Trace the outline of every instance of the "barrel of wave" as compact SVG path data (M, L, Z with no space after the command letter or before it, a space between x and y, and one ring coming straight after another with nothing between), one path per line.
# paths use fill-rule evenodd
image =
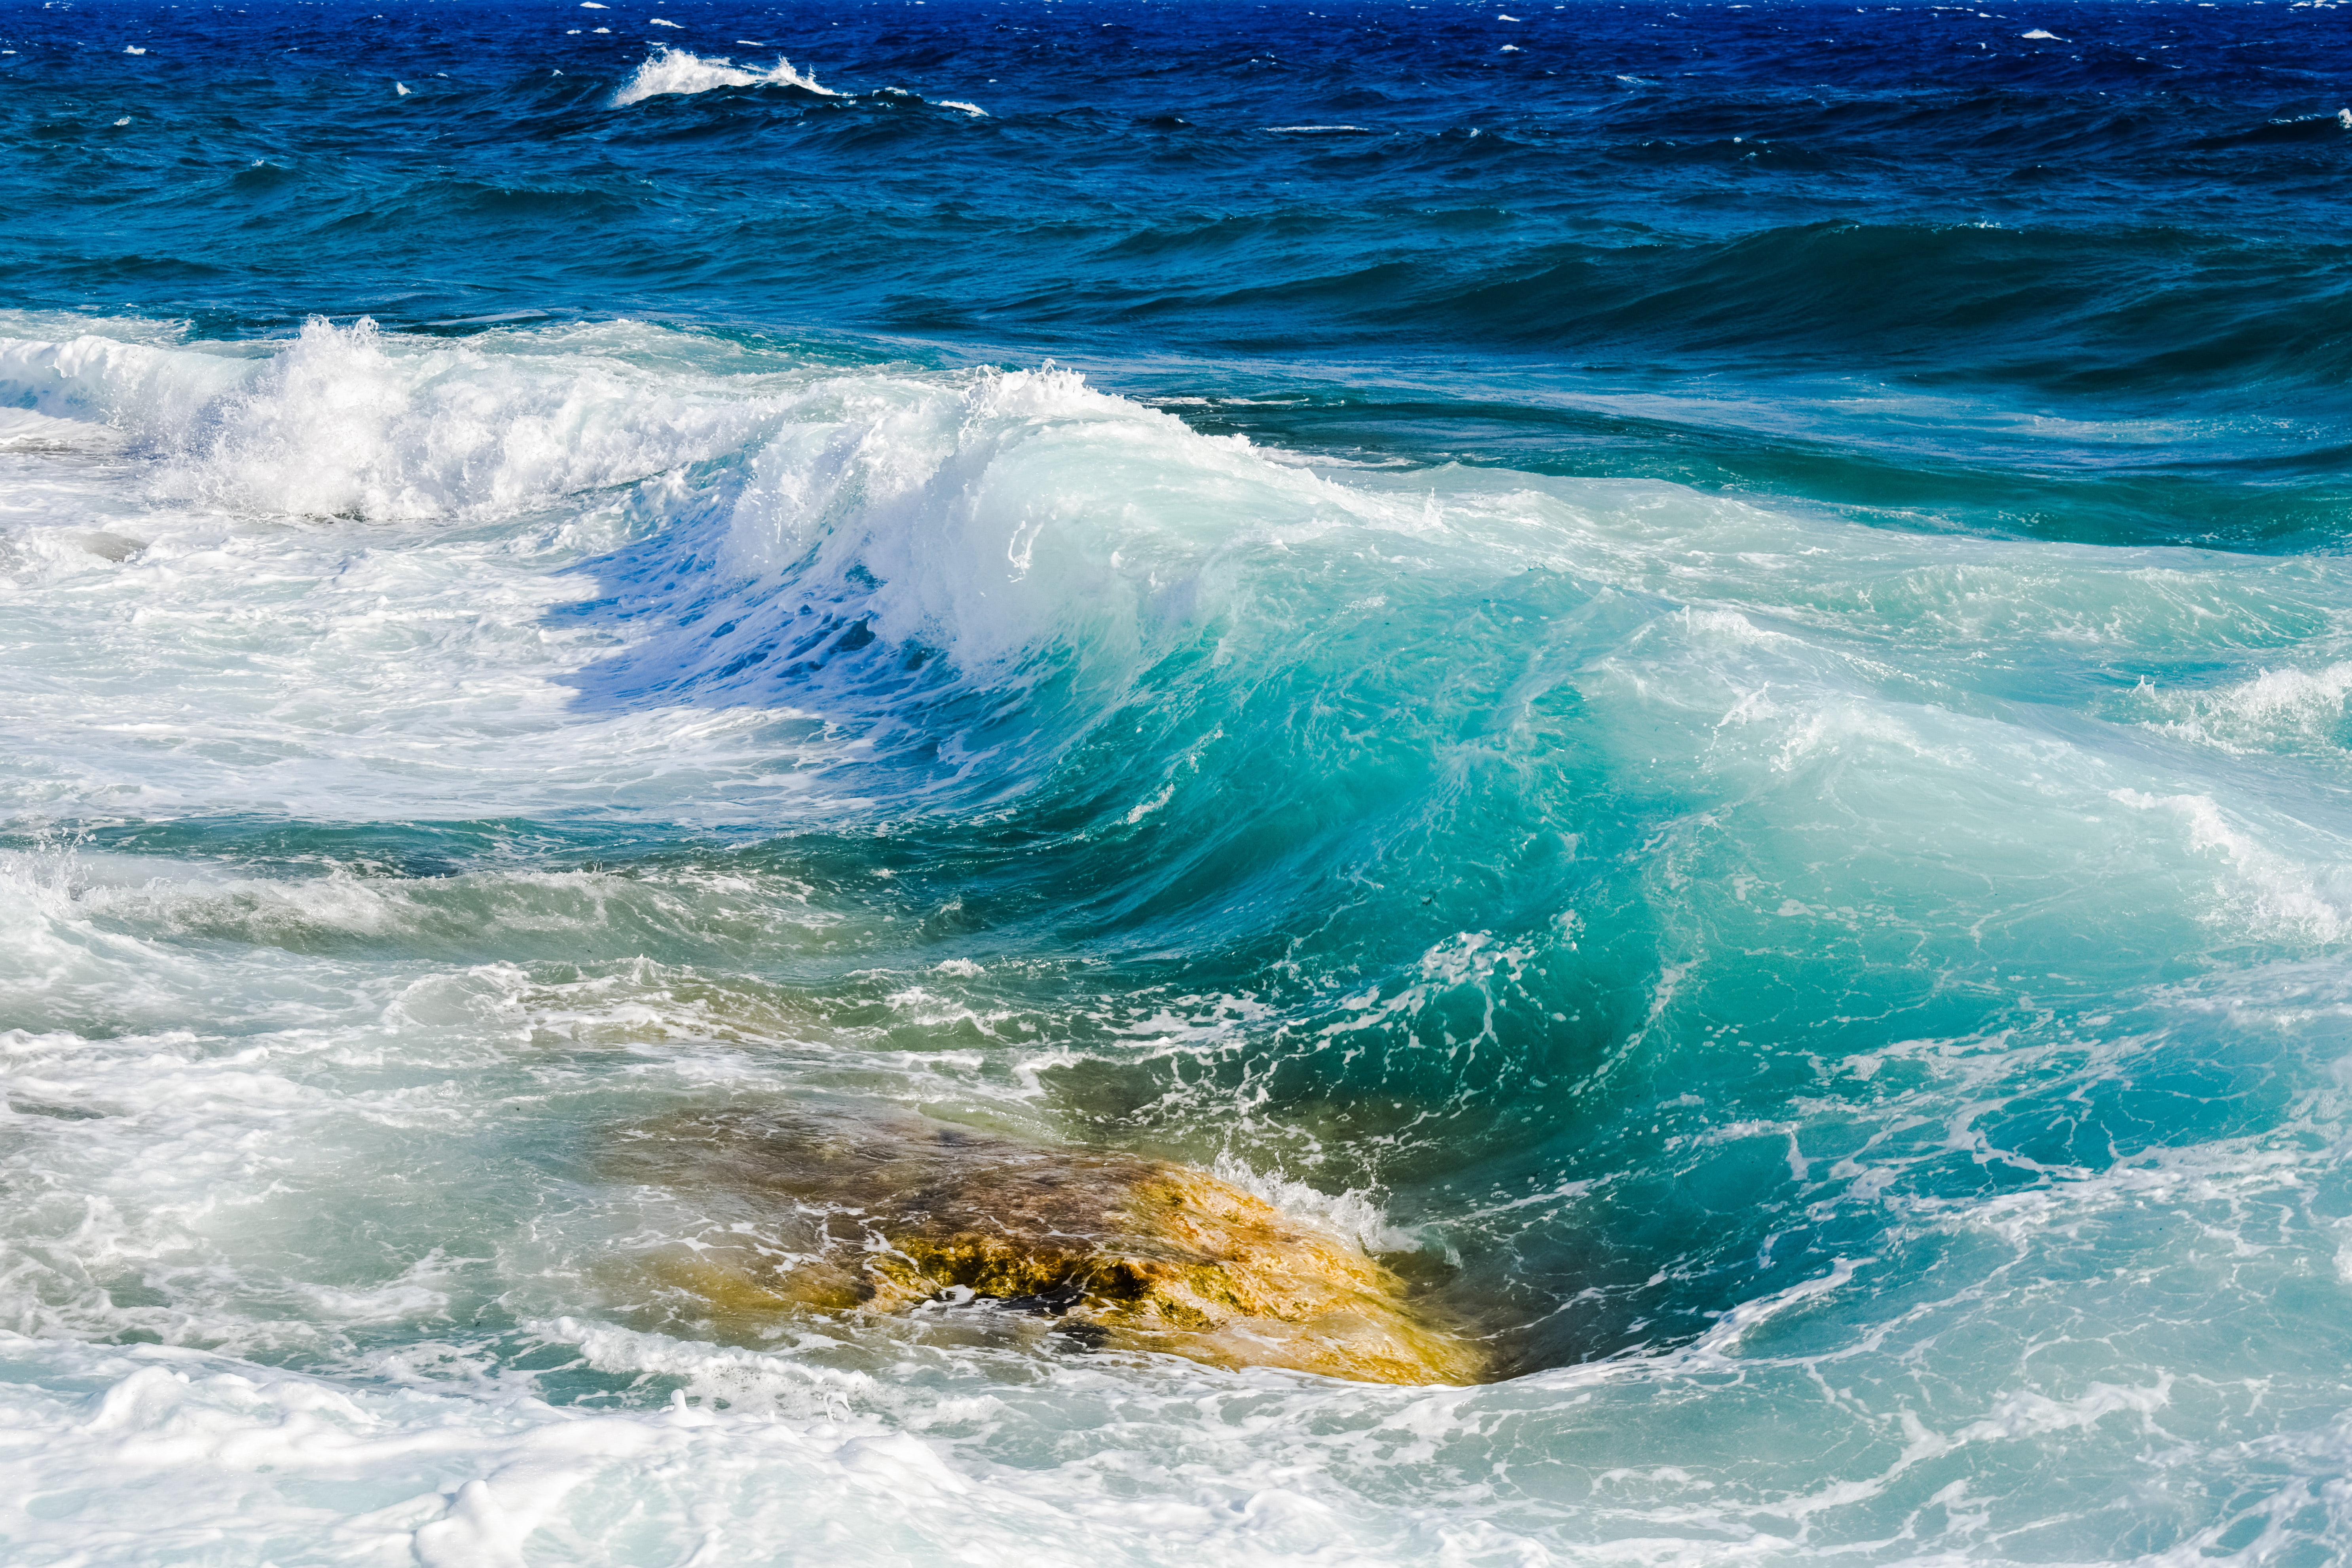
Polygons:
M1037 1321L1067 1346L1171 1353L1215 1365L1278 1367L1365 1382L1413 1384L1472 1383L1488 1375L1486 1356L1431 1312L1400 1272L1355 1241L1291 1215L1200 1169L1125 1153L1046 1149L903 1112L799 1105L690 1112L618 1132L607 1154L612 1175L674 1192L722 1223L646 1260L671 1309L722 1338L756 1338L796 1316L812 1312Z

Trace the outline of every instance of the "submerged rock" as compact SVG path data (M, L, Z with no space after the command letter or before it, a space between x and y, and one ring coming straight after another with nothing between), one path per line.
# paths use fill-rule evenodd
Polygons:
M145 542L110 531L98 531L79 535L79 542L86 551L107 561L119 563L129 560L147 548Z
M869 1114L797 1107L786 1111L690 1113L629 1131L615 1151L616 1173L660 1185L693 1187L737 1211L737 1226L665 1259L664 1279L707 1300L718 1317L740 1321L809 1308L924 1313L983 1310L1036 1314L1088 1344L1171 1352L1216 1364L1278 1366L1365 1381L1409 1384L1475 1382L1485 1372L1482 1354L1410 1302L1405 1280L1355 1242L1301 1221L1201 1170L1131 1155L1040 1148L905 1113Z

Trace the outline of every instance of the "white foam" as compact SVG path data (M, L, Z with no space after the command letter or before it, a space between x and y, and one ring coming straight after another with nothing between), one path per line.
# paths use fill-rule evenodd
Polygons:
M2168 813L2184 823L2188 848L2196 855L2218 852L2231 873L2221 884L2219 900L2208 918L2273 942L2336 943L2352 934L2352 857L2343 843L2313 832L2308 824L2292 824L2298 840L2291 850L2269 845L2206 795L2154 795L2126 787L2114 792L2113 798L2134 810Z
M686 50L667 46L642 63L612 100L617 108L662 95L699 93L728 87L788 86L828 97L845 96L821 86L814 78L796 69L782 57L765 72L737 67L729 58L698 56Z
M1307 1184L1258 1170L1229 1155L1216 1162L1213 1172L1222 1179L1247 1192L1290 1216L1354 1242L1373 1252L1405 1252L1417 1247L1420 1237L1393 1224L1375 1196L1360 1190L1331 1194Z
M344 329L314 320L295 341L268 357L161 349L90 336L62 342L0 341L0 387L52 417L114 425L163 460L154 480L166 493L285 513L396 519L509 513L583 489L619 483L738 446L765 416L762 408L720 396L698 397L616 359L592 353L562 359L486 355L479 348L389 342L366 320Z
M1183 1476L1102 1487L1059 1462L992 1464L968 1434L1033 1424L1040 1409L1015 1388L928 1391L886 1419L857 1384L824 1385L787 1356L733 1353L557 1320L541 1331L574 1334L583 1365L688 1381L676 1403L641 1411L554 1405L522 1392L467 1394L434 1387L352 1388L166 1348L60 1354L20 1340L0 1341L0 1352L58 1383L96 1388L87 1398L20 1384L6 1401L12 1425L57 1434L15 1460L12 1476L47 1503L11 1523L12 1544L44 1556L76 1550L100 1523L117 1551L161 1553L176 1542L234 1542L267 1539L278 1561L418 1562L429 1568L509 1568L555 1551L581 1563L759 1561L813 1540L845 1563L950 1560L994 1567L1037 1562L1118 1561L1147 1568L1210 1563L1260 1568L1307 1561L1538 1561L1534 1539L1501 1524L1426 1516L1367 1496L1334 1473L1345 1443L1302 1429L1273 1442L1289 1468L1232 1451L1247 1421L1201 1425L1217 1463L1183 1459L1181 1411L1202 1424L1196 1400L1242 1397L1290 1421L1311 1419L1326 1403L1276 1379L1227 1392L1199 1379L1139 1406L1109 1375L1079 1379L1073 1395L1114 1402L1118 1436L1086 1444L1112 1470L1181 1463ZM1390 1411L1442 1433L1447 1415L1381 1396L1340 1418L1351 1437L1384 1445L1406 1435L1371 1436ZM797 1409L778 1411L759 1396L798 1384ZM1447 1552L1467 1533L1488 1551L1475 1558Z
M2207 688L2157 688L2145 684L2133 694L2136 703L2155 709L2160 716L2153 725L2164 733L2238 753L2281 750L2336 752L2347 720L2347 700L2352 694L2352 662L2337 662L2315 669L2298 668L2263 668L2242 681Z
M955 388L865 382L841 424L793 427L762 448L731 518L728 550L739 571L755 578L799 560L798 593L829 584L828 595L886 639L953 648L960 667L979 680L1019 680L1038 654L1079 649L1097 680L1123 682L1150 647L1194 634L1218 614L1217 554L1254 540L1271 520L1350 513L1343 495L1322 478L1270 462L1242 441L1202 438L1173 416L1094 391L1068 371L983 374ZM739 616L738 643L777 637L772 622ZM1123 485L1151 485L1159 498L1148 511L1119 501ZM860 589L860 574L885 586ZM781 600L768 616L793 613Z

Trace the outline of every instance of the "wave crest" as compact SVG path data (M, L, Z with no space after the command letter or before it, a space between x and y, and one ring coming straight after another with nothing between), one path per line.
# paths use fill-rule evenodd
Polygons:
M821 86L813 76L797 70L780 54L773 67L763 72L739 67L727 57L700 57L688 50L663 47L646 59L614 96L614 107L625 107L659 95L690 95L727 87L783 86L826 97L845 96Z
M576 492L622 484L738 448L773 417L771 403L716 378L677 375L635 364L619 351L639 330L622 322L575 333L571 353L496 353L480 346L385 339L371 320L342 328L314 317L297 339L261 360L217 351L161 348L92 336L53 342L0 339L0 396L40 414L116 428L156 462L148 483L161 496L279 513L390 520L508 516Z

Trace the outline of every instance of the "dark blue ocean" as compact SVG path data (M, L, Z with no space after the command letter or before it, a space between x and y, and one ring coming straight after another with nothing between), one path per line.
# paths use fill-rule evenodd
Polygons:
M149 5L0 1L0 1560L32 1564L1185 1564L2335 1563L2352 1544L2352 25L2330 4L1331 5L1210 0ZM994 1137L1190 1162L1390 1259L1490 1358L1492 1382L1403 1388L1113 1352L1029 1331L806 1310L749 1334L673 1282L682 1258L776 1243L710 1194L627 1176L609 1151L667 1117L808 1103L914 1111Z

